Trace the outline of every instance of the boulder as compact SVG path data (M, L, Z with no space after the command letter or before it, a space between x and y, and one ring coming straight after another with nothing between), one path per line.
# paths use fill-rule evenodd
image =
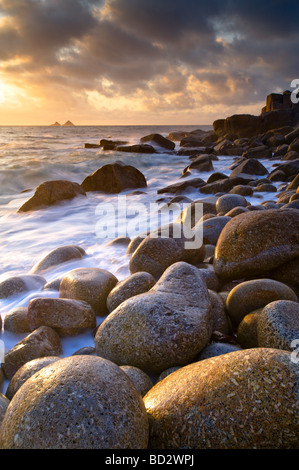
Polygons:
M200 221L196 224L195 228L195 230L198 225L198 224L202 224L203 236L203 243L205 244L209 244L216 245L217 242L222 230L226 224L227 224L230 219L230 217L224 216L218 216L220 217L216 217L210 218L201 222Z
M23 275L21 276L16 276L10 277L0 283L0 299L4 299L13 296L31 291L41 290L46 283L46 279L41 276L37 275Z
M217 343L212 343L206 346L200 353L197 358L197 361L201 361L207 359L225 354L229 354L229 353L241 350L241 348L235 345L229 343L215 342Z
M54 249L48 253L39 261L34 266L31 271L33 273L39 273L43 272L52 267L73 260L78 259L82 259L83 256L86 255L85 250L79 246L73 245L68 245L66 246L61 246Z
M10 401L7 397L0 393L0 427L1 425L3 420L9 404L10 402Z
M248 313L265 306L269 303L278 300L289 300L297 302L297 297L294 291L286 285L280 282L270 279L256 279L254 280L246 281L239 284L231 290L226 301L226 308L233 324L237 326Z
M129 264L129 270L131 274L139 272L148 272L157 280L169 266L176 262L182 261L194 263L201 262L205 259L205 248L199 233L199 245L196 249L188 247L188 243L192 243L192 239L185 238L183 227L179 224L171 224L169 227L169 234L162 236L157 236L155 232L151 232L138 246L132 255Z
M230 175L231 179L232 178L239 175L240 174L245 174L262 176L268 174L268 171L260 161L254 158L249 158L251 159L246 159L240 162L233 170Z
M148 144L135 144L133 145L122 145L115 147L115 151L134 153L138 153L153 154L158 152L156 150L152 145Z
M189 205L183 209L183 210L176 220L176 223L186 223L189 219L191 222L191 227L194 227L199 220L204 216L208 214L213 215L217 215L216 205L217 199L213 196L203 199L199 199L193 202Z
M46 356L59 356L62 352L60 339L57 333L51 328L47 326L41 326L28 335L14 346L5 354L2 369L6 377L10 380L20 367L24 364L32 360Z
M137 272L117 284L110 292L107 298L107 306L108 312L110 312L119 306L123 302L129 298L139 294L144 293L151 289L154 285L156 281L152 275L146 272Z
M270 159L272 156L272 150L268 147L264 145L260 145L262 146L253 147L244 152L242 156L245 158L250 159L252 158L257 159Z
M118 279L113 274L106 270L98 268L78 268L67 273L62 279L60 284L59 293L59 298L80 300L86 302L90 305L97 316L105 316L107 313L106 303L108 295L118 282Z
M213 183L213 182L225 179L229 178L228 177L226 174L219 172L215 172L211 174L207 180L207 184Z
M230 190L228 194L235 194L240 195L246 197L246 196L250 196L253 194L253 190L252 187L244 185L238 185L236 186Z
M298 405L299 388L298 381L298 366L292 361L290 352L268 348L257 348L232 352L191 364L175 371L156 384L144 397L145 406L149 416L150 430L149 449L157 449L288 449L298 447L299 418Z
M216 120L213 124L213 130L218 137L222 137L229 133L235 134L237 138L252 137L273 129L277 129L286 126L292 126L292 111L282 109L268 112L258 116L247 114L239 114L230 116L225 119Z
M60 335L58 336L65 336L76 335L83 332L86 329L93 329L96 325L96 317L90 305L85 302L76 300L59 298L35 298L30 301L28 305L28 315L27 315L30 332L42 326L46 326L50 327Z
M299 212L294 209L268 210L260 211L253 211L249 213L240 214L229 221L222 231L216 246L214 258L214 268L216 273L220 278L227 279L240 279L250 276L259 276L299 256Z
M14 374L9 383L6 391L6 395L9 400L11 400L20 387L33 375L37 372L44 367L57 361L61 358L57 356L47 356L40 358L34 359L26 363L18 369L18 371Z
M132 381L141 395L142 397L152 388L153 384L151 378L144 372L136 367L130 366L120 366L120 370L121 368L128 376Z
M246 198L240 195L236 194L225 194L218 198L216 204L216 209L218 214L225 214L235 207L246 207L248 204Z
M243 349L256 348L258 347L257 331L258 319L259 315L262 311L262 307L246 315L239 324L237 330L237 340Z
M3 449L146 449L148 444L148 420L142 398L135 386L125 372L111 362L98 357L82 355L65 358L48 365L37 372L25 382L12 399L4 419L0 434L0 444Z
M126 165L121 162L117 162L105 165L86 177L81 184L82 188L87 192L92 191L99 191L112 194L117 194L124 190L144 187L148 186L146 180L143 174L136 168L130 165Z
M206 184L200 187L200 192L204 194L208 194L225 193L229 192L234 186L242 184L247 184L251 181L255 179L253 176L242 174L238 175L238 176L217 181L216 181L212 183Z
M106 358L120 365L132 365L148 373L158 374L170 367L187 364L208 344L212 331L212 327L210 313L211 305L208 291L206 285L197 268L186 263L180 262L174 264L168 268L160 279L150 291L128 299L112 312L98 327L95 338L95 347L98 355Z
M271 278L286 284L290 286L299 286L299 257L297 257L289 261L268 273Z
M76 183L64 180L57 180L53 181L48 181L41 184L36 188L34 195L21 206L18 210L18 212L25 212L29 211L42 209L55 204L59 202L72 199L78 196L86 196L86 193L78 183Z
M212 329L214 333L216 331L225 335L228 335L230 331L230 323L225 309L225 305L220 295L212 290L208 289L209 294L211 303L211 310L210 315L211 313Z
M194 159L190 165L189 165L183 170L182 175L191 170L195 170L199 172L203 172L214 171L213 163L212 163L210 155L201 155Z
M292 351L298 346L299 330L299 306L298 302L287 300L279 300L270 303L263 308L262 312L258 315L257 332L258 346L261 347L281 349L287 351Z
M15 307L6 314L4 320L4 330L17 334L26 333L30 332L27 315L27 307Z
M157 192L159 194L167 193L174 194L180 194L185 191L189 188L195 188L197 189L202 187L206 183L200 178L191 178L193 179L189 179L186 181L172 184L164 188L159 189Z
M144 136L140 140L140 142L143 143L150 142L154 145L155 144L163 148L170 150L174 150L175 148L175 143L159 134L155 133Z

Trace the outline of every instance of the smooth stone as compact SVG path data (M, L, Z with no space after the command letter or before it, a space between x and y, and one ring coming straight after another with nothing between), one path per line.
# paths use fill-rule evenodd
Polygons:
M94 347L90 346L85 346L74 352L72 355L97 355Z
M246 281L239 284L231 290L226 301L226 308L233 324L237 326L247 314L257 309L265 306L269 303L278 300L290 300L296 302L298 301L296 294L290 287L280 282L270 279L256 279L254 280Z
M246 151L244 152L242 156L249 159L252 158L259 159L270 159L272 156L272 152L270 148L264 145L258 145L260 146L250 148Z
M156 281L152 275L146 272L138 272L130 276L117 284L116 285L109 294L107 298L107 306L108 312L112 311L116 308L123 302L129 298L139 294L144 293L151 289L154 285Z
M250 186L246 185L238 185L231 189L228 194L235 194L240 195L244 197L246 196L250 196L253 194L253 190Z
M200 273L204 279L206 283L208 289L210 289L216 292L221 289L220 288L220 281L213 268L199 267Z
M134 144L132 145L122 145L115 147L115 151L134 153L141 153L150 154L157 153L156 149L151 145L149 144Z
M82 188L87 192L92 191L99 191L111 194L117 194L126 189L134 189L148 186L146 180L143 174L136 168L130 165L126 165L121 162L116 162L114 163L105 165L86 177L81 184Z
M4 418L0 433L0 446L4 449L146 449L148 444L148 420L141 395L127 375L117 366L109 361L93 356L71 356L50 364L39 371L26 381L14 396Z
M5 299L10 297L16 295L24 293L31 291L41 290L46 283L46 279L41 276L37 275L28 275L16 276L10 277L0 283L0 299Z
M112 312L98 327L95 338L95 346L98 356L105 357L119 365L132 365L148 373L158 374L170 367L182 365L191 361L208 342L211 334L212 326L210 313L211 305L209 294L205 282L197 268L184 262L178 262L169 267L151 290L146 293L128 299Z
M185 224L189 220L191 227L194 227L199 220L206 214L212 214L217 215L216 207L217 197L208 197L205 199L200 199L193 202L191 204L184 208L180 215L179 215L175 223L181 223Z
M246 207L238 206L232 209L225 214L228 217L234 217L242 213L247 212L250 210Z
M230 177L234 177L240 174L247 174L261 176L268 174L268 171L261 162L253 158L249 158L251 159L246 159L241 161L232 171L230 175Z
M216 245L219 237L225 225L229 222L230 218L231 217L225 216L221 216L217 217L214 217L209 219L202 222L203 238L203 243L206 244ZM196 223L195 230L198 225Z
M10 400L5 396L1 393L0 394L0 427L1 425L8 407L10 403Z
M157 232L151 232L138 246L132 255L129 264L129 270L131 274L138 272L148 272L157 280L168 267L174 263L181 261L196 263L204 261L205 255L205 247L200 237L198 237L200 246L196 248L189 248L187 244L192 243L192 239L185 238L183 227L179 224L173 224L166 228L168 237L157 236Z
M61 280L60 278L56 278L58 279L54 279L48 282L43 286L43 290L50 290L59 291Z
M259 347L266 347L286 350L287 351L293 351L295 346L292 343L296 339L298 343L299 333L299 304L296 302L285 300L278 300L270 303L264 307L258 318L258 335L257 333Z
M291 354L286 351L268 348L256 348L233 352L194 363L177 370L155 385L144 397L145 406L149 416L150 430L149 449L267 449L298 448L298 407L299 388L298 379L298 366L291 361Z
M275 186L271 184L260 184L262 185L258 185L255 189L255 192L276 192L277 190L276 186Z
M152 388L153 384L153 383L150 377L144 372L136 367L130 366L120 366L120 367L128 376L132 381L141 395L142 397Z
M181 368L179 366L175 366L170 368L169 368L162 372L158 377L157 382L161 381L162 380L173 372Z
M217 213L226 213L230 211L232 209L236 207L246 207L248 204L246 198L240 195L234 194L226 194L217 199L216 206Z
M211 310L212 326L213 332L217 331L223 334L228 335L230 331L230 325L225 308L225 305L220 295L212 290L208 289L211 302Z
M46 356L59 356L62 352L60 337L52 328L45 326L41 326L25 337L14 346L5 354L3 363L2 364L2 369L7 379L11 379L18 369L31 360Z
M161 147L165 148L169 150L174 150L175 148L175 143L161 135L161 134L154 133L145 136L140 139L141 144L142 143L151 142L152 144L156 144Z
M120 236L115 238L114 239L109 241L106 245L107 246L122 246L127 247L130 243L131 241L130 237L124 237Z
M32 268L31 273L40 273L45 271L54 266L62 264L75 259L81 259L86 254L84 249L78 246L74 245L68 245L66 246L62 246L54 249L46 255Z
M240 345L245 349L254 348L258 348L257 328L258 322L258 318L263 309L261 308L246 315L242 320L238 326L237 331L237 340Z
M186 181L172 184L166 187L162 188L157 191L157 194L162 194L166 193L175 194L180 194L190 188L196 188L196 189L200 188L205 185L205 184L204 180L198 177L199 178L193 178L189 179Z
M27 307L15 307L6 314L3 322L4 330L17 334L24 333L28 333L30 332L27 315Z
M59 291L59 297L85 301L91 306L97 316L105 316L107 313L106 302L108 295L118 282L118 279L113 274L106 270L98 268L79 268L69 272L62 278Z
M33 375L41 369L46 366L53 363L60 359L60 357L54 356L47 356L40 358L34 359L21 366L18 370L13 376L10 381L6 391L6 395L9 400L11 400L15 394L24 383Z
M212 343L206 346L200 353L197 358L197 361L199 361L207 359L225 354L229 354L229 353L241 350L241 348L237 346L228 343L224 343L218 342L220 343Z
M270 272L269 271L269 276L273 279L286 284L292 287L293 286L299 286L299 257L297 257L280 266L274 270Z
M21 206L18 210L18 212L25 212L35 210L39 210L53 205L59 202L72 199L78 196L86 196L86 193L78 183L76 183L64 180L58 180L54 181L48 181L41 184L36 188L34 195Z
M254 211L242 214L232 218L226 225L222 231L216 246L214 258L214 268L216 273L220 278L227 279L240 279L250 276L259 276L291 260L299 255L299 211L292 209L275 210Z
M85 302L71 299L57 298L35 298L30 301L28 305L28 313L27 315L30 332L42 326L46 326L50 327L60 335L58 336L68 336L80 334L85 330L95 328L96 324L96 317L94 312L89 304Z

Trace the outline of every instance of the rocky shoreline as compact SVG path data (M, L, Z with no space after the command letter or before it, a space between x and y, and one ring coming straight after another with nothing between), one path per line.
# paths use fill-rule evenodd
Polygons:
M72 270L49 286L43 275L50 268L69 261L82 259L87 254L80 246L72 245L58 247L37 263L28 275L11 277L0 283L0 298L5 299L19 293L51 288L57 292L56 298L35 297L26 307L17 307L7 313L2 326L4 331L27 336L6 352L1 368L0 383L9 382L5 395L0 395L0 447L4 449L59 448L136 449L294 449L299 447L299 384L298 379L299 345L299 146L298 109L289 102L287 92L281 97L271 94L261 116L235 116L215 122L212 131L175 132L165 136L152 133L133 145L120 141L100 140L98 144L82 144L87 148L99 148L106 152L175 153L190 159L178 182L157 190L157 200L167 205L177 201L189 204L170 228L169 238L147 234L130 240L126 237L113 242L126 245L130 275L120 282L110 271L97 268L80 268ZM103 166L79 183L61 180L45 182L37 187L34 195L19 208L20 213L42 209L76 197L88 197L88 192L99 191L108 194L118 194L127 189L138 191L147 187L146 177L136 168L118 161ZM87 329L93 331L94 347L83 348L66 358L61 358L61 338L74 336ZM186 249L184 237L175 238L175 229L191 214L193 234L202 229L203 244L193 249ZM225 155L236 157L228 175L214 171L213 163ZM270 194L268 200L253 205L246 199L260 193ZM198 200L189 200L189 187L198 191ZM197 202L202 204L203 212L198 220L194 209ZM276 162L269 173L263 164L264 160ZM203 171L211 174L206 181L199 176Z

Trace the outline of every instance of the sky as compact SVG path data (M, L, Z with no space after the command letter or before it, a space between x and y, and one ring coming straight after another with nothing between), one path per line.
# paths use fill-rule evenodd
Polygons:
M290 90L292 80L299 78L299 4L298 0L72 0L0 0L0 125L49 125L57 121L62 124L68 120L77 125L144 125L148 124L167 125L197 125L212 124L215 119L242 113L259 114L269 93Z

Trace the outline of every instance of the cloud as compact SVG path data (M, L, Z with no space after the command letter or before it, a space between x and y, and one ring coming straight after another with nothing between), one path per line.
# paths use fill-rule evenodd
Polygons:
M90 104L89 95L115 100L126 97L126 106L130 98L132 103L140 102L144 109L157 109L164 113L175 110L193 111L212 105L228 111L234 106L259 105L266 95L276 89L287 89L298 71L296 67L299 36L297 21L299 14L298 1L216 0L102 0L0 0L0 72L3 80L19 86L45 104L48 99L63 100L67 93L71 102Z

